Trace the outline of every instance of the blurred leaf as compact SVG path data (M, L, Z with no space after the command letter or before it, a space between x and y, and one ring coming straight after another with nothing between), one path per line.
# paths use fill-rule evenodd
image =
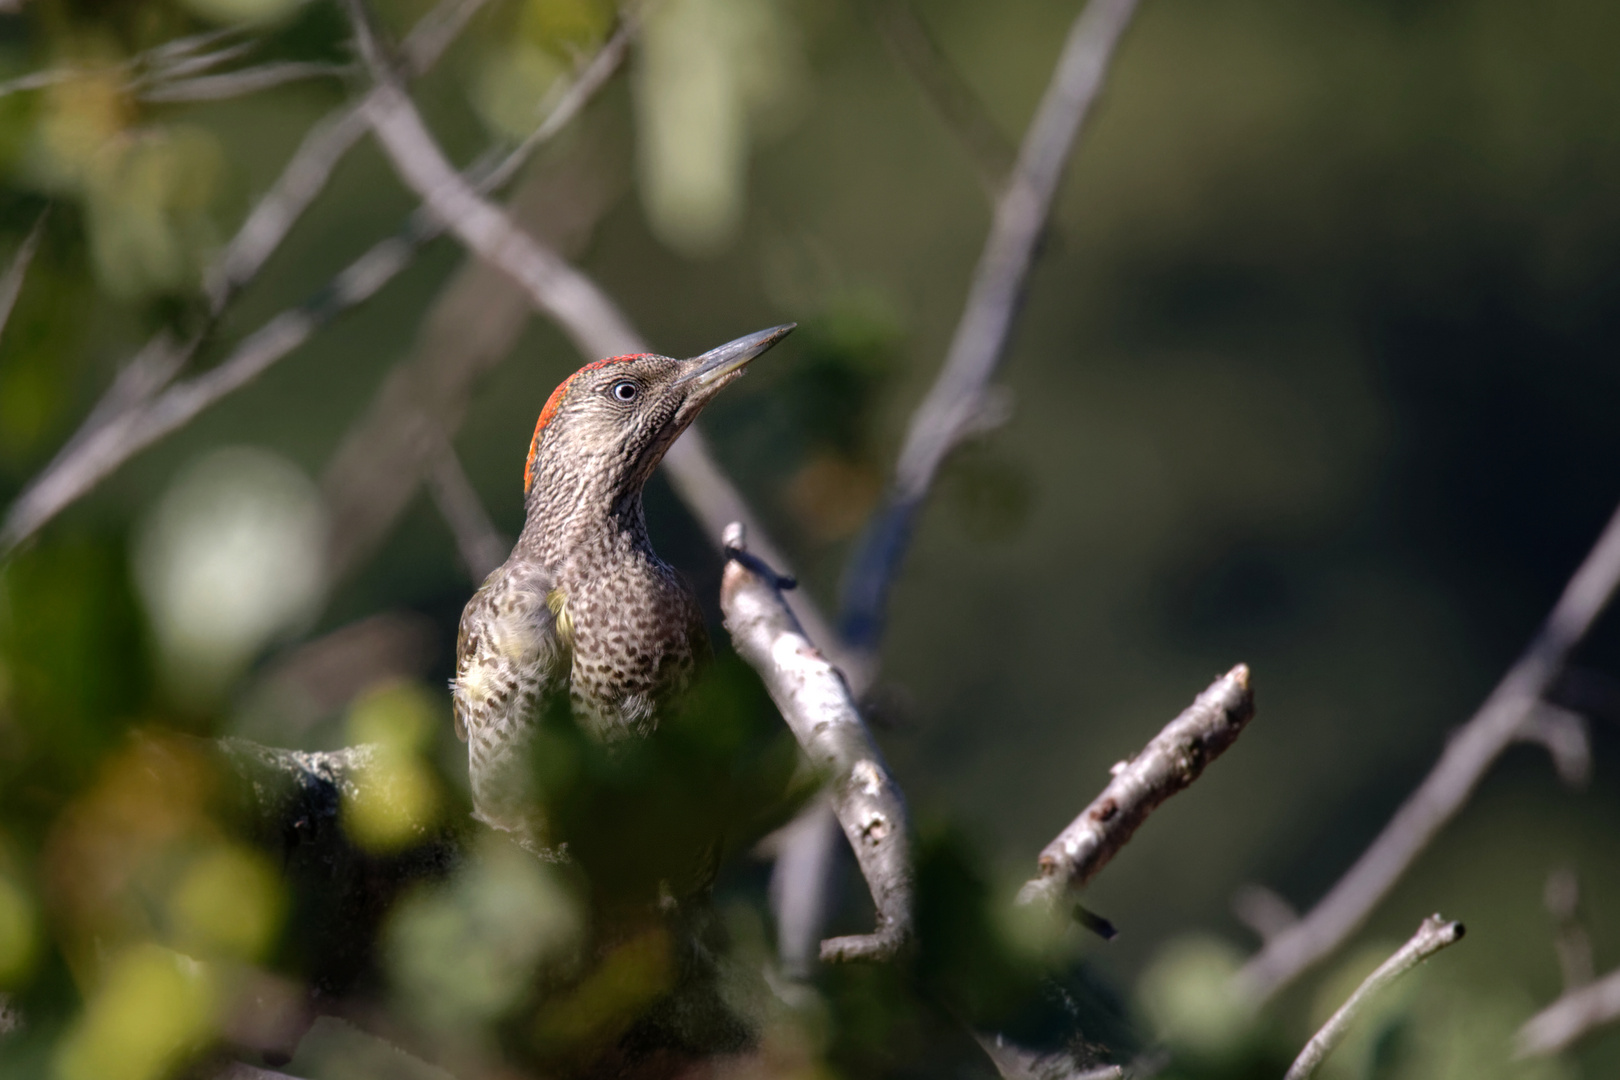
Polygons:
M421 840L440 815L443 797L427 756L435 731L445 726L445 702L433 699L419 684L391 681L362 694L350 706L346 727L350 744L370 744L375 752L361 772L353 789L345 792L344 827L359 845L375 851L393 851Z
M523 36L535 44L565 58L593 49L605 39L617 15L616 6L611 0L524 0L521 9L521 24Z
M164 674L180 702L194 707L215 703L262 647L305 622L318 607L324 591L324 525L318 496L307 479L285 459L258 448L226 447L209 452L179 474L142 524L134 549L135 574L163 652Z
M304 4L306 0L181 0L185 6L203 18L220 24L260 24L272 22L292 12Z
M1244 959L1232 945L1212 937L1189 936L1175 939L1161 947L1138 981L1137 994L1142 1006L1161 1037L1169 1042L1177 1056L1189 1058L1194 1065L1217 1065L1239 1058L1254 1040L1254 1018L1246 1001L1231 992L1231 979Z
M674 974L669 934L655 927L613 947L599 963L567 993L545 1003L535 1021L534 1038L541 1051L549 1056L574 1056L594 1052L624 1033L647 1006L671 989Z
M258 959L271 942L279 926L284 904L283 890L273 871L258 854L233 845L219 845L206 850L192 861L169 898L169 909L177 946L193 957L220 957L249 961Z
M727 246L743 217L751 118L779 113L799 68L797 49L784 12L773 0L667 0L653 7L645 17L636 74L640 191L653 233L674 250L689 257L713 255Z
M85 1013L61 1044L56 1061L58 1080L157 1080L192 1052L198 1051L213 1029L218 992L205 969L177 953L148 944L133 947L112 961L105 980L86 1004Z
M41 804L25 809L34 799L53 807L78 788L142 703L147 687L145 651L122 552L112 543L77 536L43 542L11 558L0 570L0 664L4 664L6 693L0 700L0 765L8 773L0 795L15 812L36 813Z
M483 1029L526 997L545 968L570 959L580 944L584 925L576 900L561 887L554 870L505 840L489 835L452 881L423 890L400 901L386 930L388 962L395 986L412 1014L446 1037L477 1042Z
M8 875L0 872L0 987L14 988L30 973L39 950L39 935L38 917L33 899Z
M541 106L545 96L569 73L569 68L549 51L522 37L495 44L476 69L473 99L485 123L508 139L520 139L531 132L542 119Z
M92 251L105 286L115 295L127 297L170 295L191 290L200 283L201 270L217 239L209 211L219 190L223 159L217 139L204 129L187 125L160 129L149 129L101 142L84 169Z

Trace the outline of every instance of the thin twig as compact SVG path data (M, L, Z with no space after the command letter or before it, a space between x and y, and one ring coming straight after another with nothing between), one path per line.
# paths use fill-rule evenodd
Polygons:
M80 75L81 71L71 68L57 68L27 74L0 83L0 98L23 92L38 90L67 81Z
M368 130L363 101L341 105L313 126L270 189L260 198L228 246L203 277L212 315L217 316L233 296L254 277L328 181L337 164ZM407 75L423 75L437 63L455 36L488 0L442 0L414 26L400 48Z
M1436 834L1463 806L1490 766L1518 737L1571 654L1608 603L1620 579L1620 513L1616 511L1532 641L1468 723L1451 737L1437 764L1354 865L1298 923L1270 939L1236 976L1239 989L1261 1004L1344 942L1362 923Z
M1366 1003L1401 976L1439 951L1461 939L1466 931L1462 923L1446 920L1437 913L1425 919L1414 936L1371 974L1362 983L1305 1046L1285 1076L1285 1080L1307 1080L1343 1038L1349 1026Z
M1240 887L1231 898L1230 909L1236 918L1255 933L1262 943L1298 922L1298 912L1281 896L1267 887L1251 883Z
M1541 746L1549 754L1560 781L1573 790L1582 790L1589 784L1592 767L1592 757L1587 720L1584 716L1571 710L1542 701L1535 706L1525 720L1518 734L1519 740Z
M939 376L911 419L889 492L849 563L842 606L845 638L857 648L872 650L879 639L890 586L909 541L913 522L943 460L956 445L985 426L997 400L986 391L1002 357L1019 299L1066 162L1084 121L1101 90L1117 46L1137 6L1137 0L1091 0L1072 25L1059 62L1021 144L1017 165L996 205L992 226L977 264L964 308Z
M181 79L201 74L252 53L260 43L250 38L206 52L201 50L218 41L223 41L242 32L238 30L195 35L160 46L136 56L131 66L145 71L132 82L132 89L144 89L164 79Z
M454 449L441 434L429 459L428 486L441 515L450 526L460 555L474 582L480 582L505 560L510 544L496 529L466 474Z
M1000 194L1016 163L1016 150L955 66L946 57L908 0L875 0L873 16L883 43L910 74L947 127L958 139L973 165L982 186L992 201Z
M721 581L721 608L736 651L758 671L771 697L812 764L827 775L833 807L868 884L877 911L875 933L824 940L820 952L822 961L877 960L893 957L910 939L912 926L912 869L909 850L909 823L903 799L857 709L844 678L805 635L773 581L736 558L728 560ZM725 530L724 545L727 551L747 551L743 526L733 523Z
M1554 946L1566 992L1579 989L1593 982L1595 971L1591 939L1580 917L1580 881L1571 867L1562 867L1550 873L1544 887L1544 905L1554 922Z
M1083 887L1117 854L1156 807L1197 779L1207 765L1232 745L1255 713L1247 665L1239 664L1211 684L1185 711L1162 730L1133 760L1114 765L1113 778L1101 794L1041 852L1038 863L1039 873L1020 890L1019 903L1057 905L1069 890Z
M839 822L830 800L823 791L796 816L770 836L769 854L775 858L769 885L770 907L777 925L778 958L784 974L797 979L810 979L819 951L819 941L830 901L826 878L839 832Z
M286 61L269 63L232 72L175 80L167 80L137 94L139 100L150 103L181 103L223 100L255 93L288 83L316 78L338 78L350 73L349 65L317 62Z
M0 280L0 335L4 332L37 249L49 210L48 206L40 215L13 257Z
M194 356L231 299L254 277L326 182L337 162L368 128L357 106L345 106L309 133L266 196L260 200L223 253L203 275L209 306L206 324L183 341L176 341L167 330L159 331L121 371L75 433L9 507L0 530L0 559L66 507L87 493L127 459L184 423L214 400L187 393L167 402L153 402ZM320 308L330 296L362 300L375 292L353 287L374 281L398 253L399 240L390 237L357 260L305 312L288 312L240 345L213 373L234 366L250 378L303 341L316 328ZM414 72L426 71L449 44L447 28L459 29L485 0L441 0L405 41L406 62ZM150 55L171 66L235 31L220 31L179 39L153 49ZM220 377L209 384L227 393L248 380ZM285 348L265 360L263 334L274 329L269 338ZM163 416L141 416L151 406Z
M557 322L582 353L593 356L648 351L615 304L591 281L525 232L514 227L507 214L483 197L450 165L403 90L391 80L371 95L367 111L372 129L401 178L418 194L438 223L480 256L505 271L527 290L536 307ZM391 78L385 70L373 70L383 78Z
M150 403L136 403L77 435L25 489L8 510L0 535L0 557L10 552L71 503L82 497L131 457L186 424L205 409L244 386L305 341L340 312L367 299L407 265L416 245L396 237L376 245L337 277L327 293L310 304L281 313L243 341L219 365L187 381L172 384ZM172 367L176 358L187 355L184 347L177 353L163 356L162 365Z
M1521 1026L1516 1036L1517 1057L1554 1055L1561 1052L1600 1028L1620 1020L1620 969L1576 990L1568 991Z

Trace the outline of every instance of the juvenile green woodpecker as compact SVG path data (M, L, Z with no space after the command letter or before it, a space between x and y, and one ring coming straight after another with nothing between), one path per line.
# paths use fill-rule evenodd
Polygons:
M750 334L686 361L653 354L617 356L587 364L558 386L540 412L525 467L526 523L508 559L487 578L465 607L460 621L453 691L456 731L467 744L475 816L543 855L553 852L532 782L532 740L549 698L566 694L576 721L593 736L607 743L651 734L667 701L685 687L708 644L697 601L681 577L653 551L641 503L644 485L670 446L720 390L743 374L748 364L794 328L790 324Z

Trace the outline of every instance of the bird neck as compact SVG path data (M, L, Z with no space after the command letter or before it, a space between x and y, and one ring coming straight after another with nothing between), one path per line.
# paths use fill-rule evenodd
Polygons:
M609 572L627 558L649 557L656 560L647 530L640 486L620 491L594 489L588 482L577 485L566 483L538 484L529 501L526 523L518 544L531 557L554 570L563 585Z

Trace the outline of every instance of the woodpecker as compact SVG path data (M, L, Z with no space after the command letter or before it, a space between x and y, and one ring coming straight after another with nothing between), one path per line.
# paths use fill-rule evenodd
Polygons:
M597 740L612 743L651 735L667 702L686 686L708 643L699 607L687 584L652 550L643 513L642 488L671 445L721 389L742 375L748 364L795 328L789 324L753 333L686 361L650 354L620 355L586 364L555 389L539 415L524 470L526 523L508 559L487 578L463 610L452 686L456 732L467 744L475 816L543 856L556 857L532 783L532 742L547 703L565 695L576 723Z

